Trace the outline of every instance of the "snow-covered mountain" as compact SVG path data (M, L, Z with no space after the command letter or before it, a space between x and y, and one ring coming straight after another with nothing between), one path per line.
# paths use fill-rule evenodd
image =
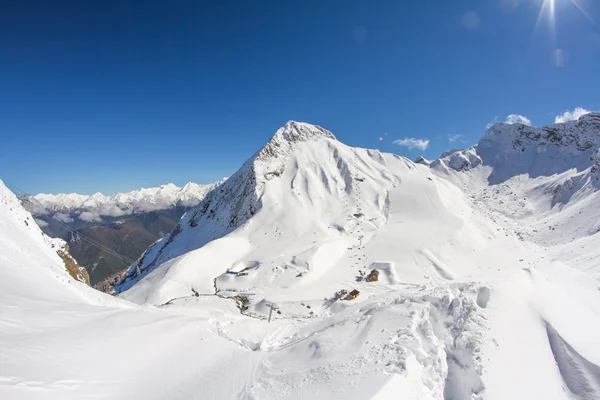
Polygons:
M80 220L91 221L104 216L118 217L131 214L165 209L180 206L188 207L198 204L210 190L220 185L224 180L213 184L201 185L190 182L181 187L175 185L171 183L153 188L146 188L124 193L119 193L109 196L98 193L88 196L75 193L67 194L36 194L27 206L34 215L43 215L59 213L77 213Z
M496 124L487 131L477 145L467 149L448 152L430 164L432 170L457 184L472 198L474 205L510 232L517 235L523 240L531 241L548 249L551 257L565 262L574 267L582 269L600 279L600 248L598 244L600 228L600 123L600 114L592 113L582 116L579 120L537 128L516 124Z
M521 124L496 123L486 132L477 145L465 150L453 150L445 153L430 165L434 168L444 167L459 171L471 169L481 164L492 168L489 178L489 184L501 183L515 176L525 174L532 178L559 174L571 169L582 171L592 167L594 154L600 147L600 113L591 113L582 116L579 120L537 128Z
M596 180L599 160L594 114L578 122L553 126L559 139L519 126L494 125L473 149L448 151L441 159L414 163L403 157L344 145L330 132L315 125L289 121L229 179L186 213L171 233L150 247L125 275L111 308L62 311L51 334L17 337L0 336L0 346L6 350L0 394L31 399L37 394L65 398L81 398L102 395L108 398L369 399L600 399L600 347L596 336L600 326L600 289L593 276L598 270L600 236L596 229L600 213ZM29 310L0 317L0 326L39 326ZM98 339L89 356L76 354L82 332ZM125 300L138 304L140 308L122 309ZM30 362L42 351L45 364ZM375 269L378 273L375 281L364 278ZM34 393L23 382L37 385ZM345 299L355 289L359 296ZM42 304L46 314L53 306Z

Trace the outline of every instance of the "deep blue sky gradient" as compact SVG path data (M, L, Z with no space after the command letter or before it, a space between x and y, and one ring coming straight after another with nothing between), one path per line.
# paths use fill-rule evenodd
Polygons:
M555 115L578 106L600 110L600 30L567 0L556 0L556 39L552 38L546 18L533 36L541 0L523 0L513 9L509 0L421 1L200 1L9 1L0 4L0 178L31 193L48 192L112 193L171 182L181 185L188 181L208 183L231 174L289 119L314 123L333 131L344 143L413 157L422 154L432 159L450 147L465 147L476 142L489 122L516 113L529 117L535 126L554 122ZM406 137L430 139L430 146L425 152L393 145L392 140ZM591 18L600 23L600 3L590 0L578 0ZM476 13L481 23L472 30L462 24L465 13ZM566 54L564 67L556 67L551 56L558 47ZM463 138L451 144L447 137L459 133Z

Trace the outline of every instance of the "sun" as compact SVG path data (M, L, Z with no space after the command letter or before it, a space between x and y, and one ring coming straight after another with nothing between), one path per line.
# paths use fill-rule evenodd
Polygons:
M556 1L568 1L576 8L590 21L598 28L598 25L592 18L589 14L582 6L580 3L580 0L543 0L534 30L534 35L538 30L540 24L542 20L547 19L549 24L550 29L550 33L553 39L557 38L556 37Z

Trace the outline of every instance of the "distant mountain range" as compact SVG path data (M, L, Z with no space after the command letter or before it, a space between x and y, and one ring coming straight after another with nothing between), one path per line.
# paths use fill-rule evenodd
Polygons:
M111 286L101 282L111 275L122 271L134 262L147 247L165 235L176 225L183 214L191 207L197 204L214 188L220 185L224 180L213 184L203 185L190 182L181 188L171 183L153 188L145 188L125 193L119 193L109 196L98 193L92 195L70 194L40 194L24 199L23 204L27 210L33 214L38 224L47 235L63 239L69 242L70 251L80 264L85 266L90 276L91 284L98 288L109 290Z
M171 183L152 188L146 188L124 193L119 193L109 196L98 193L91 195L83 195L75 193L65 194L39 194L32 196L34 200L29 207L30 211L35 215L50 215L55 216L59 213L76 214L69 216L87 222L97 222L103 217L120 217L132 214L166 209L178 206L189 207L197 204L213 188L221 183L202 185L190 182L181 187Z

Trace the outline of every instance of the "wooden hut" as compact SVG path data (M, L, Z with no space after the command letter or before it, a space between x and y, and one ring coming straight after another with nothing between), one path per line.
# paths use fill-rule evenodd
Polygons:
M379 271L375 269L373 269L368 275L366 280L370 282L378 281L379 273Z
M354 289L354 290L347 294L346 299L347 300L352 300L359 296L360 292L358 290Z

